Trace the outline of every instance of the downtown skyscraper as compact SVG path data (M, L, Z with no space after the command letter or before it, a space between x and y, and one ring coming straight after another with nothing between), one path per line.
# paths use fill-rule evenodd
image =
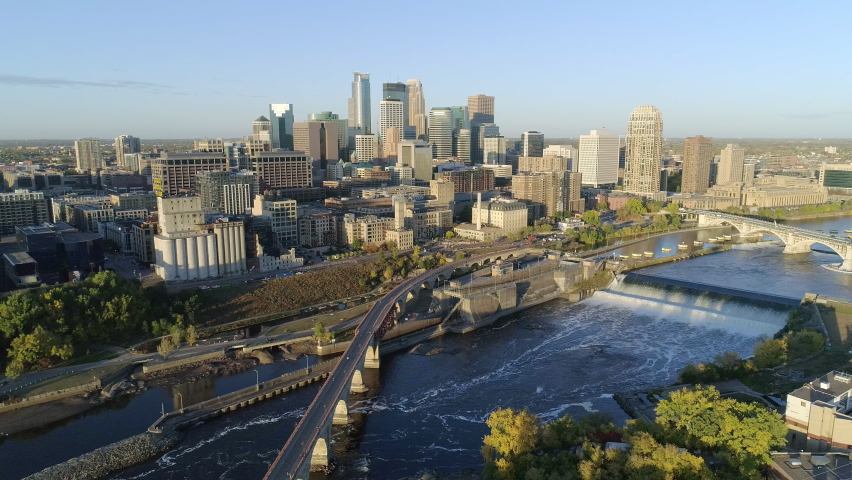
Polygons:
M121 166L125 166L125 154L134 154L141 153L141 143L139 138L129 135L121 135L115 139L115 144L114 142L116 161L117 165Z
M75 140L74 147L76 157L77 171L81 173L88 171L93 173L103 168L103 162L100 147L100 141L94 137Z
M450 158L453 154L453 132L452 109L448 107L433 107L429 114L429 124L428 135L429 141L433 146L433 158L439 159Z
M427 135L427 114L425 108L425 102L422 84L419 79L409 79L407 82L408 104L408 125L415 127L415 137L418 139Z
M709 187L710 179L710 170L713 157L712 148L712 138L704 137L700 135L685 139L684 144L682 167L682 171L681 192L700 194L705 193Z
M290 150L294 150L293 137L293 125L294 121L293 104L270 104L269 109L272 132L272 147Z
M744 166L744 149L738 145L734 144L728 144L725 148L721 150L720 161L717 168L716 185L723 185L742 181Z
M619 156L619 137L610 134L605 130L593 130L587 135L581 135L579 139L579 150L576 170L582 174L582 183L597 188L604 185L616 185L618 180Z
M402 135L405 124L404 107L403 102L399 99L388 97L380 102L380 137L383 143L387 140L386 132L388 128L394 127L398 129L400 136Z
M408 87L406 83L398 82L393 83L384 83L383 85L382 100L391 99L402 101L403 113L403 126L407 126L410 125L409 120L409 100Z
M472 141L471 148L471 161L475 164L482 164L484 160L483 147L484 149L484 136L495 134L489 131L487 135L483 132L483 125L494 125L494 97L481 94L468 97L468 111Z
M629 118L626 141L626 156L624 176L624 190L628 192L648 196L658 193L661 189L660 181L662 156L662 134L663 122L661 113L657 108L649 105L645 105L635 108Z
M370 83L370 75L355 72L352 84L352 95L349 99L348 108L348 117L349 127L360 131L357 134L367 134L371 133L371 106Z

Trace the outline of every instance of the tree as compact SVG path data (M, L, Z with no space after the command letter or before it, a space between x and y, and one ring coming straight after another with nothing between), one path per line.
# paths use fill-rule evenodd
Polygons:
M651 213L655 213L660 211L661 210L663 206L663 202L655 201L648 201L646 204L647 211Z
M162 338L160 343L157 347L157 352L165 359L176 349L176 345L173 340L172 336L167 336Z
M392 267L387 267L384 272L383 274L384 278L388 281L392 279L394 273Z
M449 230L445 233L445 236L448 241L449 240L453 239L455 237L455 233L453 231Z
M644 215L649 211L645 207L641 199L628 199L624 207L625 213L629 216L633 216Z
M787 343L783 340L769 338L758 344L754 348L754 362L758 368L771 368L783 364L787 359Z
M595 210L589 210L584 213L581 218L586 225L593 226L600 226L601 224L600 217L600 213Z
M602 212L610 210L609 209L609 205L607 201L605 200L601 200L603 201L598 202L596 206L597 210Z
M419 263L421 255L421 247L419 246L414 246L413 252L411 256L412 261L416 264Z
M317 340L321 340L325 337L326 331L324 324L321 322L317 322L314 327L313 333L313 337Z
M197 342L197 334L196 329L194 325L190 325L186 328L185 337L187 342L190 346L194 346Z
M735 352L732 351L728 351L718 356L714 359L714 363L722 369L731 372L737 369L742 365L742 361L739 355Z
M628 455L625 466L625 471L628 479L659 480L677 479L682 480L697 480L713 478L703 459L688 452L681 452L677 446L669 444L663 445L656 441L653 436L646 432L639 432L635 435L630 437L626 440L632 447Z
M660 401L656 410L657 416L656 422L667 437L675 439L676 443L696 448L716 450L721 452L738 474L738 478L759 478L758 470L770 461L769 451L785 444L786 424L781 416L755 403L740 402L722 397L716 388L699 386L692 390L684 389L671 393L668 399Z
M524 471L523 464L524 457L532 452L536 445L539 429L537 416L525 409L519 413L512 409L505 409L499 408L491 413L486 423L490 429L490 434L484 437L482 452L485 462L485 474L492 478L505 479L515 478L518 474Z
M678 215L680 206L676 203L673 202L666 205L665 210L669 215Z
M7 369L7 376L13 378L29 367L44 360L51 362L55 360L69 360L75 350L68 339L49 331L38 325L33 329L32 333L19 336L12 340L8 353L9 365Z
M784 335L783 340L787 345L787 353L789 358L800 358L821 351L825 346L825 340L823 335L813 330L809 329L797 332L790 332Z
M352 243L352 246L353 250L358 250L362 249L363 245L363 241L359 238L355 238Z

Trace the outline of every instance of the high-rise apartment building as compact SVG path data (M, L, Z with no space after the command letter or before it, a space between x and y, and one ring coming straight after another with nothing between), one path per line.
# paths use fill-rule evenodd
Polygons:
M428 138L433 147L433 158L441 159L452 157L453 130L452 119L452 109L447 107L436 107L431 109L429 116Z
M562 156L550 155L545 155L541 157L518 157L518 163L517 168L518 172L554 172L569 171L570 159Z
M432 162L433 154L433 146L427 142L407 140L402 141L398 144L397 165L399 166L412 168L414 178L425 182L432 180L433 174Z
M660 192L660 176L662 157L662 138L663 121L661 113L656 107L645 105L636 108L631 114L629 119L626 140L626 159L624 175L624 190L628 192L643 195L650 195Z
M207 171L222 171L228 169L228 162L224 153L213 152L209 153L194 152L184 154L164 153L158 158L152 159L153 190L158 197L165 197L195 192L198 174Z
M243 214L252 208L253 199L260 191L260 185L259 176L253 172L210 171L199 174L198 186L201 202L201 208L214 212L219 212L231 215Z
M335 121L324 122L320 121L310 121L293 123L293 140L294 150L303 152L312 159L315 167L319 169L324 169L328 163L336 163L339 158L338 142L339 138L337 129L339 124Z
M428 134L427 127L427 115L425 107L425 101L423 93L422 82L418 79L411 79L407 81L408 103L408 125L415 127L415 139L420 139Z
M386 139L383 143L383 153L385 161L389 165L396 165L398 158L398 145L403 140L402 135L402 129L395 127L389 127L385 132Z
M264 189L269 188L279 189L284 188L304 188L312 186L312 159L302 151L271 151L269 152L259 152L250 158L250 170L260 176Z
M338 158L343 158L348 145L348 121L345 119L339 119L339 115L328 111L324 111L316 114L309 114L307 121L310 122L333 122L337 125L338 139Z
M12 193L0 193L0 234L14 234L16 226L25 226L40 225L49 220L47 202L42 192L31 192L24 189L16 190Z
M709 187L710 181L710 172L713 155L712 150L712 138L704 137L699 135L685 139L682 166L682 171L681 192L701 194L705 193Z
M480 164L484 163L484 155L483 153L485 138L491 136L500 136L499 127L492 123L488 124L471 124L471 162L475 164Z
M507 145L505 137L501 136L488 136L484 138L483 149L483 164L488 165L506 165L506 153Z
M567 158L571 160L569 163L569 170L576 172L578 169L578 149L569 144L554 144L546 146L543 152L543 156L557 156Z
M522 156L531 157L540 157L543 155L544 145L544 136L542 133L535 131L530 131L526 132L523 132L521 137L522 147Z
M443 180L453 182L455 189L455 193L468 193L494 190L495 174L493 170L482 168L474 168L464 170L444 171L440 174Z
M402 101L403 117L403 127L409 125L409 95L408 86L406 83L398 82L392 83L384 83L382 97L384 99L392 99Z
M743 175L745 153L743 148L735 144L729 144L721 150L720 161L717 170L716 185L723 185L742 181Z
M610 134L605 130L591 130L589 135L580 135L578 157L576 170L582 174L582 183L597 188L603 185L616 185L618 181L619 157L619 137Z
M355 155L359 163L372 162L375 157L376 153L375 137L372 135L356 135L355 140Z
M103 162L100 147L100 141L95 138L85 138L74 141L74 146L76 158L76 168L78 172L94 172L103 168Z
M380 136L383 143L387 141L386 131L389 127L397 128L401 134L404 128L406 119L405 112L405 104L398 98L387 97L380 102ZM384 84L387 85L402 85L404 88L404 84Z
M293 129L294 119L293 104L270 104L269 109L272 134L272 147L289 150L294 150L293 137Z
M139 138L128 135L121 135L115 139L115 144L114 142L116 161L117 165L121 167L126 167L124 154L134 154L141 153L141 143Z
M512 176L512 192L513 198L527 200L543 204L546 208L547 217L554 217L563 212L582 213L584 209L584 202L581 196L582 173L564 171L553 171L547 172L522 173Z
M371 134L371 107L370 84L370 75L355 72L352 84L352 96L349 100L348 105L348 117L349 127L359 129L362 134Z
M298 216L297 201L292 199L282 198L272 195L257 195L254 200L252 211L252 215L268 219L271 230L276 237L277 242L284 247L289 247L298 245Z
M271 146L273 133L272 130L272 122L264 116L259 116L256 120L252 122L252 140L260 142L267 143Z
M468 110L470 122L471 125L488 124L494 124L494 97L481 94L468 97Z
M459 129L453 131L453 156L457 158L459 163L469 164L471 161L471 129Z

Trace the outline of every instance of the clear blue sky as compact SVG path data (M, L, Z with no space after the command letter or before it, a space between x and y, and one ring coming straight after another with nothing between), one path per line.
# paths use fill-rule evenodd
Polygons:
M635 1L374 1L370 2L283 0L265 2L169 1L59 1L5 0L0 5L4 33L0 37L0 139L138 136L144 138L236 137L251 134L250 121L266 113L268 103L293 103L298 122L311 113L329 109L345 117L353 71L371 74L374 124L378 119L381 82L421 78L428 107L466 104L466 96L481 93L496 96L496 121L504 135L514 137L526 130L539 130L547 137L576 137L600 126L623 135L631 109L648 103L663 111L665 136L764 137L852 137L852 35L848 28L852 1L761 1L671 2Z

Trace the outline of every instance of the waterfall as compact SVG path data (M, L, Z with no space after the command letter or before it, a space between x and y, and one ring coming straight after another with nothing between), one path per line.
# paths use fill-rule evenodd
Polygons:
M595 303L623 306L639 314L679 321L693 325L715 328L756 336L772 336L785 325L787 312L789 308L772 303L749 300L692 289L629 279L620 276L606 290L596 292L588 301Z

